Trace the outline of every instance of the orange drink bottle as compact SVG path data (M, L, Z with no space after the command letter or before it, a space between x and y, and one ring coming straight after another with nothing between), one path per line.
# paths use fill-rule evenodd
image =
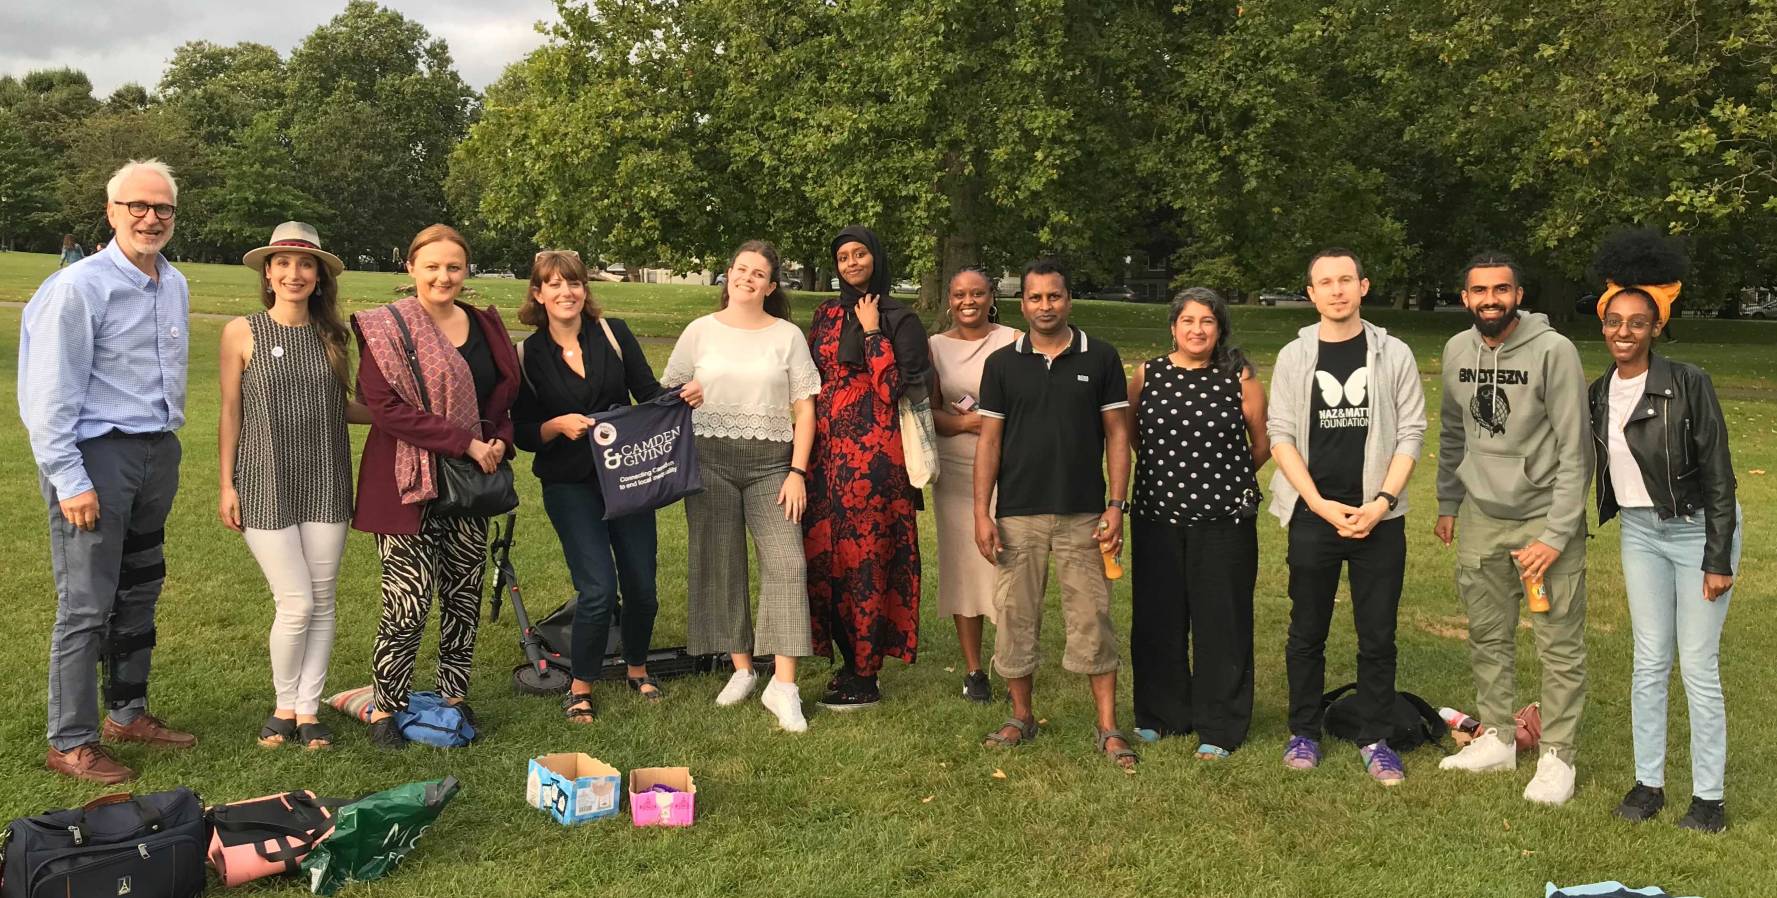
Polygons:
M1544 581L1541 575L1529 577L1523 579L1525 599L1528 610L1534 613L1547 613L1550 609L1550 605L1547 595Z
M1106 578L1110 580L1120 579L1124 572L1122 567L1115 556L1112 544L1104 541L1101 545L1102 559ZM1102 531L1109 527L1105 522L1101 521L1098 529Z

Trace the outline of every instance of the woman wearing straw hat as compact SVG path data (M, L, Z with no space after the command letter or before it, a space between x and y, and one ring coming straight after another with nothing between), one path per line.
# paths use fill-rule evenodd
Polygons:
M344 266L336 256L322 250L314 227L298 221L277 226L268 244L244 254L243 264L259 272L262 312L232 320L224 327L220 352L220 517L225 525L243 534L272 591L276 609L269 642L276 706L258 734L262 747L299 742L307 749L327 748L334 736L316 719L335 631L334 590L351 512L352 490L347 422L370 423L367 408L350 400L349 334L338 313L337 279Z

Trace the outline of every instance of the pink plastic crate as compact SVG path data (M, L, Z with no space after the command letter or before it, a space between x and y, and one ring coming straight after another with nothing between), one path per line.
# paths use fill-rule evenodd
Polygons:
M688 767L662 767L658 768L641 768L630 771L629 800L632 819L635 826L689 826L693 824L696 787ZM658 792L650 791L655 785L666 785L678 791L672 792Z

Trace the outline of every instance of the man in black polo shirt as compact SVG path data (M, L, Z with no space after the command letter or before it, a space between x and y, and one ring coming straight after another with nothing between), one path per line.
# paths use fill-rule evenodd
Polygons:
M1070 325L1071 297L1065 271L1054 260L1036 260L1024 270L1022 309L1031 332L989 356L983 368L979 412L982 418L973 485L977 544L984 556L998 566L995 594L997 621L994 667L1008 682L1013 717L984 741L995 748L1017 745L1037 735L1032 696L1049 556L1056 556L1066 630L1065 669L1088 675L1097 711L1097 749L1127 770L1139 760L1114 721L1118 647L1109 612L1110 592L1101 554L1121 551L1125 492L1130 468L1126 380L1116 349ZM1103 471L1107 454L1112 500L1107 503ZM998 486L997 523L987 510Z

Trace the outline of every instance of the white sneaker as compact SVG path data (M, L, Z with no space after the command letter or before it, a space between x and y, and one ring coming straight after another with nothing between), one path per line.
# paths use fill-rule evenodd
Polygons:
M1500 740L1497 728L1490 727L1477 734L1471 742L1457 753L1440 760L1439 768L1446 770L1464 770L1475 773L1516 769L1516 749L1514 743Z
M1529 801L1557 807L1567 802L1574 793L1576 772L1574 767L1564 761L1553 751L1545 751L1539 761L1536 774L1524 790L1524 798Z
M716 698L715 703L719 706L733 706L747 699L761 677L754 671L737 669Z
M775 715L781 728L787 732L796 733L805 732L808 726L802 710L802 700L797 685L773 680L762 692L761 703Z

